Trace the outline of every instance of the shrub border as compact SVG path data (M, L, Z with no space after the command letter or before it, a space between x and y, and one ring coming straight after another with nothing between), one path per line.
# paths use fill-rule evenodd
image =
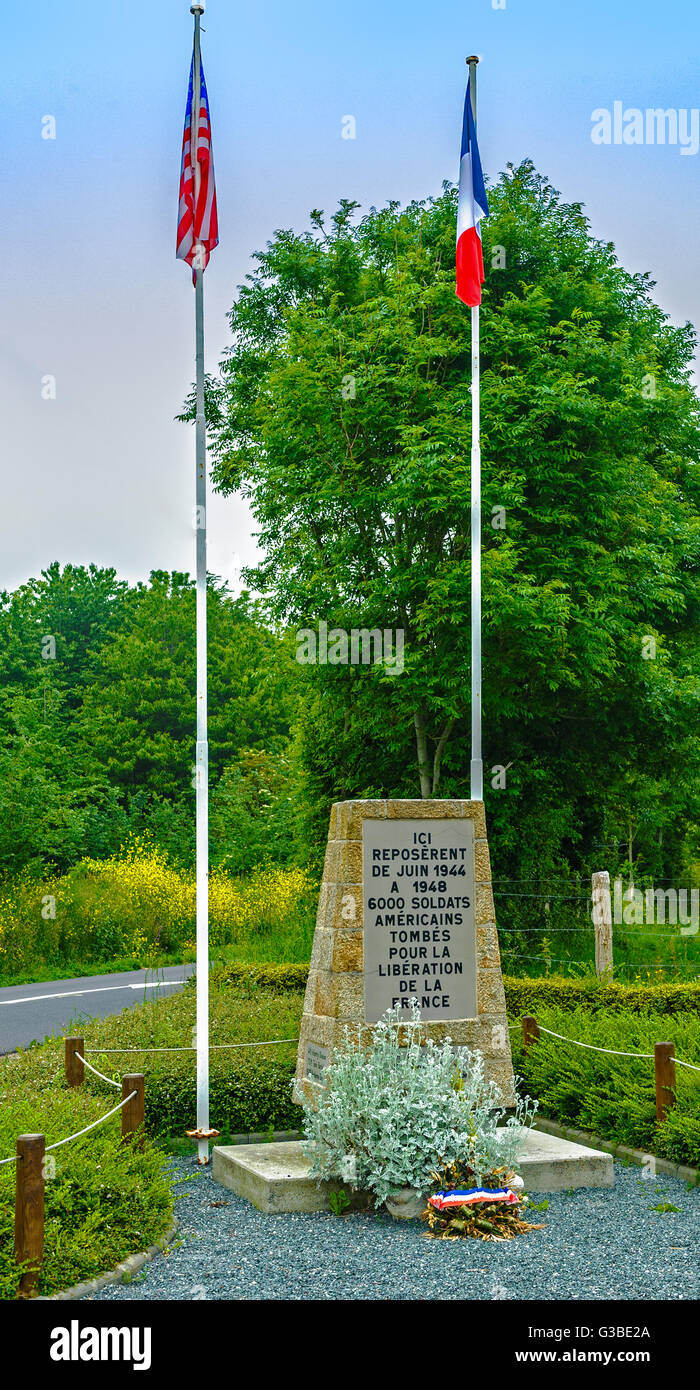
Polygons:
M39 1295L34 1301L59 1301L78 1300L90 1296L108 1284L123 1282L124 1278L137 1272L146 1264L151 1262L156 1255L165 1253L177 1234L178 1229L177 1224L173 1224L163 1237L144 1251L129 1256L112 1270L87 1281L82 1282L70 1288L51 1295Z
M650 1153L639 1150L614 1142L575 1128L563 1125L546 1117L538 1115L533 1128L589 1147L596 1147L613 1155L617 1159L643 1167L650 1158L654 1160L655 1172L677 1178L700 1187L700 1169L685 1165L677 1164Z
M504 974L503 978L508 1012L518 1014L531 1011L539 1005L549 1005L573 1009L580 1005L611 1010L673 1014L680 1012L700 1012L700 983L689 981L655 984L554 976L546 977L523 977ZM253 964L230 962L213 967L211 978L213 984L234 986L247 984L280 992L305 989L309 971L307 963L265 963Z

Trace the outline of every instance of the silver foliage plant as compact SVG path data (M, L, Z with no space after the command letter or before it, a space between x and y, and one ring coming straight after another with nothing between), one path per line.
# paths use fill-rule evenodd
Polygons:
M312 1172L320 1179L338 1179L374 1193L377 1206L397 1189L410 1187L427 1193L431 1172L442 1163L466 1162L474 1169L477 1186L498 1169L513 1169L522 1146L523 1127L533 1122L538 1104L527 1098L517 1100L515 1112L499 1127L504 1115L497 1086L485 1078L483 1056L466 1048L453 1048L449 1038L440 1044L424 1039L419 1009L413 1000L411 1008L388 1010L376 1025L370 1045L361 1047L346 1028L346 1047L337 1053L325 1071L324 1082L314 1105L304 1101L305 1150L312 1161Z

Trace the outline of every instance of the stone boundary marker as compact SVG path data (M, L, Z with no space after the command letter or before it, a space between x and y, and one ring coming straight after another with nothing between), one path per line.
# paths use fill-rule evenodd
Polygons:
M427 839L441 847L424 851L453 857L445 868L425 866L425 880L444 878L448 887L436 892L433 880L420 900L429 909L413 917L423 925L413 940L427 940L428 961L438 978L444 968L443 1009L421 1010L427 1035L438 1042L449 1036L455 1045L478 1049L484 1059L486 1075L498 1085L505 1106L514 1104L514 1082L492 888L484 802L467 800L391 799L338 802L332 808L314 940L300 1032L294 1099L313 1098L333 1051L344 1044L347 1027L352 1038L369 1037L372 1020L377 1018L378 982L391 1004L391 993L414 988L410 980L393 978L382 954L387 942L399 941L388 928L405 924L407 917L381 918L368 908L379 900L368 895L378 891L390 906L395 905L393 875L369 883L363 880L375 858L400 854L402 871L408 856L424 852L406 847ZM397 880L410 913L419 883L405 877ZM415 981L417 1001L421 1004L421 990L437 987L435 979ZM471 1000L469 1016L455 1016L455 1001ZM438 960L446 940L450 960L443 968ZM456 904L456 915L444 910Z

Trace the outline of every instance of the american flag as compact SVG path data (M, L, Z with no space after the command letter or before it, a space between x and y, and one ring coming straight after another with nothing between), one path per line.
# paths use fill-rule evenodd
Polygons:
M193 99L194 61L193 57L190 73L183 139L180 184L176 257L186 261L193 269L193 283L196 278L196 267L206 268L211 252L218 243L218 220L208 100L203 68L200 61L200 97L198 130ZM196 154L197 169L194 168L193 150Z

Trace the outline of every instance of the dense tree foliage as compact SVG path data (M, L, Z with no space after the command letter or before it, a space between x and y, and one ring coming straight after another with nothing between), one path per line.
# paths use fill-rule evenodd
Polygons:
M188 862L193 854L195 677L194 588L186 574L153 572L149 582L131 588L110 570L52 565L37 579L0 598L0 869L14 871L28 864L51 863L64 868L82 855L111 853L130 832L150 831L176 861ZM211 580L208 595L212 857L238 869L258 863L269 817L291 818L286 755L296 700L294 664L287 644L265 625L247 594L233 600L220 583ZM268 767L278 795L265 798L260 770ZM250 811L234 816L232 808L252 801L258 810L253 830ZM276 845L277 857L289 857L289 845Z
M358 214L346 201L329 220L313 212L308 233L279 232L257 259L231 310L232 343L206 392L216 481L222 492L244 491L257 519L263 559L247 578L258 599L234 598L213 578L208 589L212 858L234 870L249 870L265 859L319 858L333 799L358 796L469 795L469 566L470 318L454 294L455 191L447 186L436 199ZM491 216L484 229L487 283L482 311L484 688L486 797L498 875L526 878L625 865L671 878L700 863L700 411L689 373L695 341L691 326L673 327L654 302L652 282L619 266L612 245L594 239L580 205L568 205L528 163L507 172L490 192ZM54 565L13 594L0 594L0 871L111 853L130 831L149 830L176 862L190 863L193 849L194 591L188 575L153 572L148 583L129 586L111 570ZM295 661L296 629L320 630L362 629L404 633L404 670L385 660L354 664L330 641L337 659L302 666Z
M627 854L659 874L697 853L700 533L700 415L688 372L695 341L691 327L673 327L652 299L652 282L619 266L613 246L594 239L580 205L568 205L528 163L507 172L490 194L491 216L484 231L487 281L482 312L484 683L484 731L487 768L508 768L485 779L499 862L524 875L555 865ZM347 201L328 222L316 212L308 233L279 232L261 255L231 310L232 343L207 391L220 489L245 492L257 517L264 559L248 576L281 621L303 627L404 629L405 672L332 663L309 666L300 737L311 809L319 834L329 801L340 795L464 795L468 789L470 348L469 319L454 293L455 191L447 186L440 197L400 209L395 203L359 218Z

